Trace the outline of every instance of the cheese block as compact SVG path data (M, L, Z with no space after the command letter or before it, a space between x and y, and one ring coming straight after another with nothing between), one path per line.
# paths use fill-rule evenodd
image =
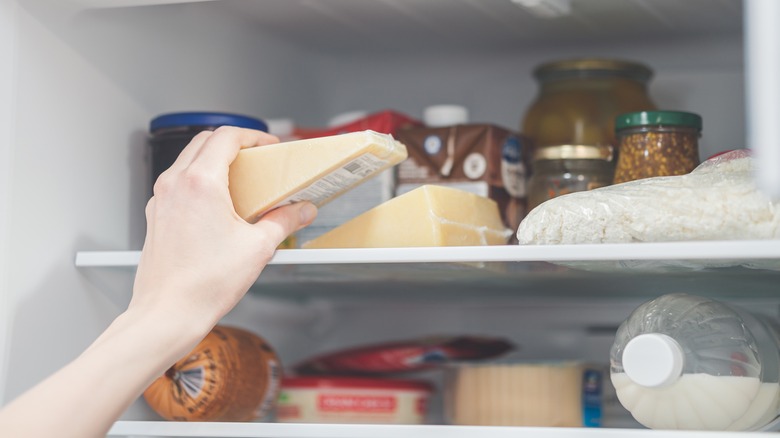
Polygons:
M407 156L405 145L394 140L392 136L371 131L362 131L340 135L292 141L241 150L229 169L229 187L236 213L249 222L255 222L265 213L276 207L300 201L310 201L319 207L378 173L404 160Z
M511 231L504 227L496 204L493 200L461 190L437 185L425 185L385 202L311 241L304 243L303 248L409 247L497 245L506 243Z

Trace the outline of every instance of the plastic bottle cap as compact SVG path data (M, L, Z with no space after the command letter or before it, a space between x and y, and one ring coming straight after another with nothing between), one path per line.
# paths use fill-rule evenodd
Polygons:
M625 373L633 382L646 387L661 387L673 383L681 376L684 363L684 356L682 348L678 342L668 335L657 333L650 333L637 336L628 342L622 354L622 362Z
M440 127L468 123L469 119L468 109L466 107L458 105L435 105L424 108L423 118L424 124L430 127Z

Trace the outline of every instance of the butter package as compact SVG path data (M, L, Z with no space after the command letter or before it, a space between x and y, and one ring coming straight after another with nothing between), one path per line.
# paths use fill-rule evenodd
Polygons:
M392 136L371 131L362 131L334 136L299 140L241 150L229 169L229 189L237 213L248 222L255 222L265 213L276 207L300 201L310 201L319 207L381 172L402 161L408 156L404 145L394 140Z
M408 147L409 158L397 167L396 196L425 184L446 185L490 198L497 202L505 225L515 230L526 213L526 184L528 176L530 146L528 140L518 134L494 125L470 123L441 127L418 127L399 130L396 137Z
M425 185L379 205L332 230L304 244L303 248L345 248L459 246L498 245L505 244L512 232L503 225L497 205L493 200L461 190L437 185Z

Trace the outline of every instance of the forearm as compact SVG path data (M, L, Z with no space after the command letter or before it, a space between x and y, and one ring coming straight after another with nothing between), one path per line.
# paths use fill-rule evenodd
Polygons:
M81 355L65 367L17 399L0 412L0 436L27 437L55 436L84 438L104 436L115 419L119 417L155 378L164 373L167 368L190 351L207 332L210 327L185 318L167 318L131 310L119 316L99 338Z

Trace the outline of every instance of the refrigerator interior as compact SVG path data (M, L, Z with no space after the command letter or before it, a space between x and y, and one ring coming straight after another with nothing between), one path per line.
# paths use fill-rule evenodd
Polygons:
M130 297L134 270L126 267L73 267L77 251L140 250L144 232L144 207L150 188L146 140L148 121L159 113L193 110L226 111L266 118L290 117L303 126L323 126L331 116L345 111L395 109L419 118L428 104L453 103L468 106L473 121L488 122L515 129L538 90L530 71L541 62L568 57L615 57L643 61L655 70L649 92L659 107L697 112L705 119L700 157L745 146L745 103L742 40L742 2L735 0L572 1L572 14L559 18L540 18L508 0L280 0L176 2L138 0L94 1L0 0L0 174L0 230L4 242L0 259L2 325L0 329L0 402L8 401L72 359L123 309ZM519 345L518 356L530 360L579 359L606 365L614 329L640 302L671 291L711 294L775 316L780 303L772 294L775 274L672 275L631 278L603 275L583 284L578 277L556 279L554 272L517 290L506 280L495 289L471 280L457 288L418 281L415 265L401 275L404 281L380 286L373 280L322 282L315 279L296 280L294 264L268 267L269 282L261 282L223 322L251 329L269 340L287 364L343 346L437 334L485 334L509 337ZM157 420L157 416L140 399L122 418L126 420ZM619 412L615 425L632 425ZM385 268L380 264L371 267L381 276Z

